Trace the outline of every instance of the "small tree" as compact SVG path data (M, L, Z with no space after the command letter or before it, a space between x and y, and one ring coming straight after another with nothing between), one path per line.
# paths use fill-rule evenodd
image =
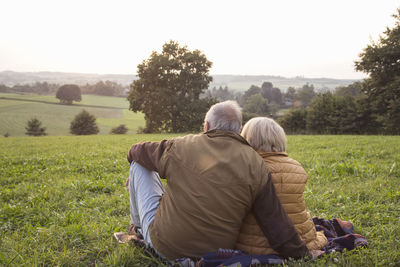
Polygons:
M33 136L42 136L47 135L45 132L46 128L41 126L42 123L36 118L33 118L27 122L27 127L24 128L28 131L24 134L28 135Z
M278 122L284 129L286 133L295 134L302 134L306 133L306 124L307 110L305 109L291 109L291 110L284 114L283 117L279 118Z
M248 98L254 95L262 93L260 87L253 85L251 85L249 89L246 91L244 93L240 98L240 105L243 106L246 104Z
M270 108L269 110L268 99L264 99L260 92L259 94L250 95L252 96L248 97L245 103L243 108L243 112L252 113L254 113L260 116L264 116L269 114Z
M75 135L86 135L97 134L99 131L98 127L96 123L96 119L94 115L89 114L86 110L82 110L79 114L76 115L73 121L71 121L70 130L71 133Z
M126 134L128 130L128 128L123 124L122 124L117 127L112 128L112 129L110 133L113 134Z
M303 85L303 87L298 89L297 90L295 97L295 100L299 101L301 109L306 107L309 106L312 100L316 95L315 91L314 90L314 86L307 83L308 84Z
M60 103L65 104L72 104L72 101L75 101L80 102L81 100L81 90L77 85L71 84L68 84L61 86L58 90L56 94L56 98L60 100Z

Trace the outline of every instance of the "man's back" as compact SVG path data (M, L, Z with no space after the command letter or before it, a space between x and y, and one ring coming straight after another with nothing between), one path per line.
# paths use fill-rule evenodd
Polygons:
M153 223L150 229L150 235L154 246L160 253L170 259L182 257L199 257L205 253L215 251L219 248L234 248L237 237L244 217L250 210L258 192L267 179L267 169L261 157L238 135L231 132L214 130L205 134L191 135L181 138L175 139L162 155L159 170L160 176L167 179L166 191L162 198Z

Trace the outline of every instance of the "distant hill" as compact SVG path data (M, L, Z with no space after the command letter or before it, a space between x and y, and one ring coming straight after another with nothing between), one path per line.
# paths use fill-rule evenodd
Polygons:
M345 86L358 80L353 79L312 78L300 77L289 78L280 76L260 75L213 75L213 81L210 85L210 88L222 86L238 91L245 91L252 85L262 86L260 85L266 81L271 82L274 86L279 88L284 91L291 86L296 88L302 86L307 83L312 84L318 90L329 89L333 89L339 86ZM105 81L107 80L114 81L123 85L129 85L133 80L137 79L137 75L117 74L98 74L76 73L52 72L25 72L3 71L0 74L0 84L4 84L10 86L17 84L22 84L40 82L46 81L50 83L64 84L69 83L74 83L79 85L83 85L87 83L93 84L99 81Z
M99 81L104 81L108 80L117 82L121 84L126 85L130 84L135 78L136 80L136 75L110 74L98 74L76 73L52 72L24 72L4 71L0 73L0 84L4 84L10 86L17 84L22 84L40 82L44 82L60 84L75 83L73 84L83 85L87 83L93 84Z

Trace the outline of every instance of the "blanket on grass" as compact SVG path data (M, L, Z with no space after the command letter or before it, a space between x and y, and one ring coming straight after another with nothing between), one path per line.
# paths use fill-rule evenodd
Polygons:
M200 261L196 262L188 258L178 259L177 262L186 267L202 267L237 266L248 266L258 264L281 264L285 261L283 258L273 254L265 255L250 255L238 250L224 249L220 249L216 252L208 253L202 257ZM358 234L354 234L354 228L352 223L338 219L326 220L314 216L313 221L317 231L323 231L328 240L328 244L323 248L324 254L327 254L335 252L341 252L345 249L350 250L360 247L367 247L368 245L366 238Z
M344 249L351 250L358 247L367 247L368 243L365 237L354 233L354 228L352 223L348 221L343 221L339 219L326 220L314 216L313 221L317 231L324 230L324 235L328 238L328 243L323 249L326 254L334 252L342 252Z

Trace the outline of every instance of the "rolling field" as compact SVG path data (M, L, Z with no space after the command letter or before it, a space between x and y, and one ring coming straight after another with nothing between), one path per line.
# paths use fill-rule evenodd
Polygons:
M70 123L76 115L83 109L96 116L96 121L100 130L100 134L108 134L112 128L124 123L130 131L127 133L135 133L139 126L143 127L145 123L143 115L139 113L134 113L128 110L129 104L126 98L89 95L82 95L82 102L76 102L72 105L60 105L59 100L52 96L27 95L0 93L0 135L4 136L7 132L11 136L24 136L26 131L25 128L28 120L35 116L42 122L42 126L46 127L46 131L48 135L69 135L69 131Z
M147 140L161 140L175 135L99 135L89 136L0 137L0 226L0 266L47 266L51 265L74 266L157 266L162 264L157 258L132 245L118 245L113 241L112 234L118 231L125 231L130 222L128 194L124 185L128 172L126 154L132 143ZM400 136L288 136L288 154L302 163L309 175L305 194L307 206L312 215L329 219L336 217L354 222L356 232L368 237L369 248L331 255L312 261L289 261L287 266L324 266L328 265L349 266L400 266L400 154L399 150Z

